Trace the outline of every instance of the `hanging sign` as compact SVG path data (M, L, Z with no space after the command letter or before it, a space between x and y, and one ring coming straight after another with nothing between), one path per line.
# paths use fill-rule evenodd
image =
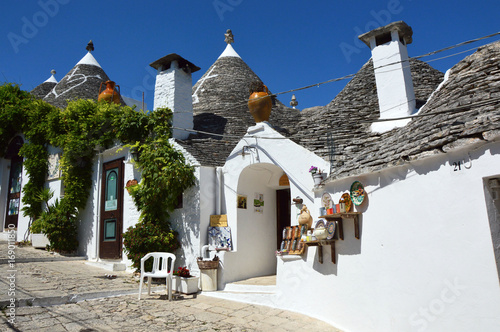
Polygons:
M213 227L227 227L228 225L227 219L227 215L211 215L210 218L210 226Z
M283 174L279 180L279 186L289 186L290 184L288 176L285 174Z

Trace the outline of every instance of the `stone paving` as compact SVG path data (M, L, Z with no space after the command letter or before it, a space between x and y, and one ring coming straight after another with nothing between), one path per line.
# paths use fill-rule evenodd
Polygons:
M60 260L31 262L29 257L44 258L55 256L45 251L22 247L15 247L16 258L23 258L23 262L14 264L15 276L16 305L14 325L9 322L10 317L9 276L13 268L6 263L0 263L0 301L2 308L0 315L0 331L49 331L53 332L64 331L88 332L93 331L142 331L158 329L172 331L309 331L340 331L326 323L300 314L274 308L219 299L202 295L177 296L173 301L168 301L165 290L159 288L149 296L145 292L141 301L137 300L138 283L133 274L125 272L112 272L117 278L109 279L104 277L111 272L87 264L83 261L66 261ZM0 242L0 259L7 258L7 242Z

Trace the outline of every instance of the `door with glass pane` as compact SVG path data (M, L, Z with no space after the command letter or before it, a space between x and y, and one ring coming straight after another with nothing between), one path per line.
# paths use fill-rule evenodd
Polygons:
M122 257L122 230L123 200L124 183L123 185L123 158L103 164L101 184L100 242L100 258L109 259L118 259Z
M11 160L7 201L7 208L5 222L5 228L17 228L19 211L21 189L22 177L22 163L23 159L17 156L13 156Z

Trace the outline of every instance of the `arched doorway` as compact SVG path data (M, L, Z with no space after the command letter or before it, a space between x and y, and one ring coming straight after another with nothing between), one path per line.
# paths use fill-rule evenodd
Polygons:
M18 223L19 209L21 197L22 175L22 167L23 159L19 154L20 149L24 143L23 139L19 136L17 136L10 142L4 159L10 160L10 165L7 197L6 204L6 213L5 217L4 228L17 228Z
M281 243L279 234L284 226L290 225L290 190L289 183L279 183L285 172L279 167L269 163L259 163L245 167L239 177L237 190L239 195L247 197L247 209L238 208L237 215L237 251L241 261L246 263L240 267L240 279L271 275L276 274L276 261L275 252Z

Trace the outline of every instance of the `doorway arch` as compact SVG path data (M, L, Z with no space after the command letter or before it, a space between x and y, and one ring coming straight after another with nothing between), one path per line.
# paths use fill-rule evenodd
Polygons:
M237 234L235 244L235 248L238 253L239 261L245 262L245 266L240 267L241 274L240 279L271 275L276 273L276 261L275 252L279 245L278 241L280 229L284 223L290 225L290 210L286 214L281 213L280 217L288 220L279 222L278 217L279 206L290 209L289 196L277 194L290 189L289 183L279 182L285 173L280 167L270 163L256 163L243 168L239 176L237 188L238 195L247 197L247 208L237 208Z

